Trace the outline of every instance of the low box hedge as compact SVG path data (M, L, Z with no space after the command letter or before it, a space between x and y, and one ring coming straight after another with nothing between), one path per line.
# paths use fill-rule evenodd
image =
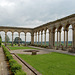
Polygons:
M17 70L21 70L22 68L22 66L17 63L16 63L11 66L11 71L15 74Z
M16 60L14 60L12 56L8 50L3 44L2 46L3 50L7 59L9 62L10 67L11 71L14 75L25 75L27 74L23 71L22 70L22 66L19 64L18 64Z
M26 75L26 73L25 72L21 70L17 70L15 74L16 75Z

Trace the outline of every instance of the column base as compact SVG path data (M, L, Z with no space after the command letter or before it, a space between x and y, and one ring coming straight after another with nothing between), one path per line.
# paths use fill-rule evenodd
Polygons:
M7 46L7 44L4 45Z
M52 49L53 49L53 46L49 45L49 48Z
M59 50L59 47L57 45L56 50Z
M27 44L23 45L26 46L26 45Z
M68 52L75 53L75 47L72 47L72 48L68 50Z
M67 47L63 47L63 51L67 51Z
M20 46L20 44L17 45Z
M10 45L13 46L13 43Z

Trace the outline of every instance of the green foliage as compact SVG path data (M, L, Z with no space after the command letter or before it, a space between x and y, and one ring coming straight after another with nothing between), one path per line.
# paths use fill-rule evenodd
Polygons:
M18 37L17 36L14 40L14 43L19 43L19 40L21 44L22 40L22 39Z
M7 59L8 60L13 59L13 57L9 54L6 55Z
M22 68L22 66L17 63L13 64L12 63L11 70L15 75L16 71L17 70L21 70Z
M23 75L25 75L27 74L22 71L22 70L22 66L17 63L17 61L15 61L10 53L7 48L3 45L2 46L2 47L7 59L9 62L11 70L14 75L21 75L19 74ZM20 73L22 72L22 74ZM19 73L19 71L20 71L20 72Z
M37 49L35 48L29 47L25 46L27 47L19 46L21 47L9 47L10 50L14 50L23 49Z
M17 61L13 59L9 60L10 67L11 66L16 63L17 63Z
M21 70L17 70L15 74L16 75L26 75L26 73L25 72Z
M20 57L33 67L41 73L43 74L41 75L74 75L75 73L75 56L73 56L65 54L58 53L52 52L53 53L38 55L32 56L32 55L18 54Z

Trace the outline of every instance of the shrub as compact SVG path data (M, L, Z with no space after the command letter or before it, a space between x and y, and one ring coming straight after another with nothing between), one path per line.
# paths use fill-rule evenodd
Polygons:
M26 75L26 73L25 72L21 70L17 70L15 74L16 75Z
M22 68L22 66L17 63L16 63L11 66L11 71L15 74L17 70L21 70Z
M13 59L9 60L10 67L11 66L16 63L17 63L17 61Z
M13 59L13 57L9 54L6 55L7 59L8 60Z
M27 74L22 71L22 66L18 64L16 60L14 60L12 56L8 50L3 44L2 47L7 59L9 62L11 70L14 75L25 75Z

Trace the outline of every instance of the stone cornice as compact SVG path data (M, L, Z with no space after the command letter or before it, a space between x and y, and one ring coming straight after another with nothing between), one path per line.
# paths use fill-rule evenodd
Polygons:
M49 29L56 27L56 24L58 26L62 24L60 23L63 23L65 26L65 22L64 24L63 21L69 22L68 21L68 20L73 18L73 22L75 22L74 19L75 21L75 14L73 14L71 15L60 19L47 23L42 25L34 28L30 28L18 27L10 27L4 26L0 26L0 29L4 29L2 30L6 29L10 30L10 29L14 30L18 30L19 32L19 30L23 31L21 30L26 31L26 30L29 31L34 31L32 32L36 31L45 30L46 28Z
M75 17L75 14L71 14L73 15L70 15L66 17L60 19L47 23L34 28L35 29L37 29L44 26L52 25L58 22L60 22L71 18Z
M4 26L0 26L0 30L1 28L8 29L22 29L29 30L33 30L33 28L28 28L16 27L12 27Z

